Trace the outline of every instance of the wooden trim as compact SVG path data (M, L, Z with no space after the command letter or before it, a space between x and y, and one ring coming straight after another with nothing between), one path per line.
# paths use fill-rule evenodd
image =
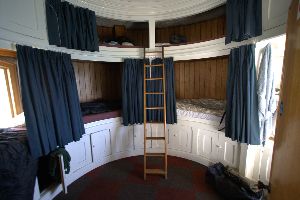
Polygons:
M10 108L12 117L15 117L14 107L13 104L11 91L10 86L9 76L8 72L9 74L9 70L8 68L4 70L4 72L6 84L7 91L9 100Z
M5 49L1 49L0 47L0 56L3 56L12 58L16 58L17 56L17 52L15 51Z
M11 108L12 115L13 117L23 112L20 93L19 82L18 73L16 64L15 64L1 60L0 59L0 63L1 67L0 68L5 69L5 74L7 89L9 96L9 100ZM12 94L14 98L14 103L12 100L12 96L11 96ZM11 85L12 90L11 92L10 86ZM15 112L14 110L13 106L14 108L15 106ZM10 82L9 80L10 77ZM9 75L8 73L9 71Z

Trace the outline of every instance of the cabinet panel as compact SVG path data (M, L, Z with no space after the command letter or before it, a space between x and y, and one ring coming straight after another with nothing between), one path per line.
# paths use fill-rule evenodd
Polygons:
M135 149L140 148L144 148L144 125L134 125L134 147ZM148 123L147 126L147 136L150 137L152 136L151 129L150 125ZM152 147L151 145L151 141L149 141L151 140L147 141L147 145L146 146L147 148L151 148Z
M70 174L78 170L83 167L87 166L88 164L92 163L92 159L91 148L90 139L89 135L84 135L79 141L70 143L66 147L66 149L69 153L71 157L70 168L71 166L71 172Z
M192 134L193 136L192 128L189 126L184 125L180 124L175 124L177 125L170 125L168 131L168 147L171 149L187 152L192 152Z
M93 162L97 161L101 161L103 158L112 154L111 137L110 131L107 129L108 130L104 130L91 134L92 153L93 157Z
M117 153L125 151L128 151L133 149L133 126L131 126L115 125L117 126L111 129L113 149L113 153Z
M238 163L237 161L239 153L238 143L235 141L233 141L229 138L225 137L224 133L219 133L218 156L218 160L224 164L224 165L228 165L232 167L237 167Z
M11 32L36 38L43 39L47 39L46 32L45 16L45 12L44 1L38 0L26 0L26 3L22 0L0 0L0 28L11 31ZM9 38L4 38L7 39Z
M217 161L218 157L218 150L217 146L218 138L218 133L206 130L199 127L193 127L194 136L193 145L193 153L204 157L211 161Z
M162 124L151 124L151 131L152 137L164 137L164 125ZM162 140L155 140L151 141L151 147L155 149L156 148L164 148L165 143L164 142L166 141ZM166 135L168 134L168 130L166 127Z

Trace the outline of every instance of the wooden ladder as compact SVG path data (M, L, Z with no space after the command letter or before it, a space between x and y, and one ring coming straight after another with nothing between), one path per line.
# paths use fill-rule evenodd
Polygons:
M167 137L166 130L166 106L165 83L165 76L164 53L164 47L162 47L161 51L146 51L145 47L144 49L144 178L146 181L147 174L155 174L164 175L166 180L167 178L167 140L166 135ZM154 153L146 152L146 144L148 140L159 140L164 141L164 152L160 153ZM147 134L147 123L158 124L164 124L163 133L164 131L163 136L157 137L148 137ZM147 157L163 157L164 159L164 169L151 169L147 168ZM150 110L163 110L163 122L147 122L147 111ZM147 95L163 95L163 106L157 107L147 107ZM162 91L150 92L147 91L147 82L150 81L162 81L163 83ZM147 64L146 61L146 54L161 54L162 62L161 64ZM151 71L152 67L161 67L163 71L162 76L163 77L156 77L152 78L151 75ZM147 78L147 68L149 68L150 74L149 78Z

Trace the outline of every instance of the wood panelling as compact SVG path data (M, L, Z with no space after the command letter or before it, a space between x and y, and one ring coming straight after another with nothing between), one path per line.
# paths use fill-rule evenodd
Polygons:
M127 29L127 37L132 41L135 46L148 47L149 45L149 30L147 29Z
M214 58L198 60L180 61L175 62L174 66L175 70L175 87L176 97L180 99L206 98L219 99L226 99L226 84L227 74L228 56L224 56L222 57Z
M77 87L80 100L80 102L87 102L92 101L97 99L110 100L117 100L121 99L121 85L122 63L108 63L102 62L80 61L73 61Z
M282 80L281 84L279 113L277 118L275 139L273 151L273 155L271 169L271 175L270 180L271 192L268 199L273 200L282 200L299 199L300 195L300 158L299 154L300 150L300 133L299 135L300 125L299 121L300 117L300 69L299 65L300 61L300 20L296 18L299 13L299 0L293 0L290 6L287 23L286 42L284 58Z
M107 27L101 26L97 26L97 31L99 39L100 44L104 42L103 41L106 39L104 38L112 38L113 36L113 27Z
M169 42L171 36L176 34L177 35L181 35L186 36L188 44L189 43L194 43L198 42L211 40L219 38L224 37L225 33L225 24L226 20L225 16L222 16L217 18L192 24L176 26L171 27L159 28L156 29L156 36L155 38L157 43L165 43Z
M126 37L127 37L132 41L135 46L148 47L149 45L149 33L148 29L126 29ZM105 38L112 38L116 37L114 35L113 27L111 27L97 26L97 30L100 43L101 44L104 42Z

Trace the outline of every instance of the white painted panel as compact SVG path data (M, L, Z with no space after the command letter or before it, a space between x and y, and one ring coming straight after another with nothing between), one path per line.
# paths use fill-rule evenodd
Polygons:
M286 24L288 12L291 1L292 0L264 0L262 1L262 5L263 13L262 11L263 23L263 30L265 31L276 27L281 25Z
M97 161L101 161L103 157L108 156L112 154L111 135L109 130L107 129L108 130L104 130L91 134L92 153L93 157L93 162Z
M193 153L204 157L211 161L216 161L217 159L217 149L218 133L211 131L206 130L201 128L202 127L193 127L194 136L193 145Z
M44 5L44 1L38 0L8 0L10 1L4 0L0 0L0 28L16 33L23 35L29 36L34 38L45 39L47 38L46 33L45 8ZM7 35L7 39L10 37Z
M134 125L134 147L135 149L140 148L144 148L144 125ZM147 128L147 135L148 137L152 136L151 129L150 125L148 123ZM147 143L146 148L151 148L151 141L147 141Z
M66 147L66 149L69 153L71 157L71 161L70 164L71 170L70 174L71 174L77 170L90 164L91 162L92 164L92 159L91 148L90 139L89 135L84 135L79 141L70 143Z
M224 133L221 133L220 131L219 135L218 150L218 155L219 153L218 160L221 162L225 165L228 165L232 167L238 167L238 158L239 154L238 143L234 141L233 141L229 138L225 137Z
M169 126L168 135L168 147L175 150L187 152L192 152L192 139L193 135L192 128L189 126L188 126L181 124L174 124L176 125L171 125Z
M117 126L110 129L112 136L112 141L113 147L112 145L113 153L117 153L125 151L133 150L133 126L129 126L117 125Z

